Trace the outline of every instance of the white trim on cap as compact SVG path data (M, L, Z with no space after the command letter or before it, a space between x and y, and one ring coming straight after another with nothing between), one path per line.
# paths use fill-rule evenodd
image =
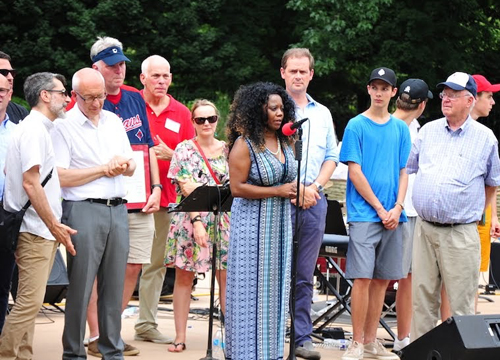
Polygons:
M467 73L459 72L455 72L447 78L446 83L453 83L458 85L464 88L466 88L467 84L469 80L469 76Z

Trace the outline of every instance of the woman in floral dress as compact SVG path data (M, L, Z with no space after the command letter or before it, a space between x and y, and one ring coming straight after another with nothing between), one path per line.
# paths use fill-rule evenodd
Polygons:
M208 272L211 267L211 255L215 217L213 213L203 212L179 212L173 214L168 235L165 264L169 267L175 267L176 273L173 296L173 300L176 335L174 343L167 349L171 352L181 352L186 349L186 330L189 311L192 285L195 274ZM196 100L192 108L192 119L196 133L196 138L179 143L172 157L168 176L176 186L178 195L188 196L196 187L206 184L211 185L222 184L228 180L228 165L227 161L228 149L225 142L217 140L214 136L219 115L216 106L207 100ZM226 271L229 234L229 214L220 212L218 228L217 255L217 278L219 285L221 310L225 312ZM202 152L209 164L204 160Z

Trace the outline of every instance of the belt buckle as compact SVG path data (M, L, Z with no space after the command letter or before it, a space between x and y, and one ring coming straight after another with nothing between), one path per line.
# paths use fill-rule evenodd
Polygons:
M106 205L109 207L113 206L112 205L111 203L112 199L107 199Z

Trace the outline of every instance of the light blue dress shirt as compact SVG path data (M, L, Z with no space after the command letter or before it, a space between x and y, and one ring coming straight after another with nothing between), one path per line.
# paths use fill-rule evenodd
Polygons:
M5 165L5 161L7 153L8 142L10 138L12 132L17 125L9 121L9 117L6 112L5 118L0 124L0 200L4 199L3 198L4 187L5 179L4 169Z
M336 137L334 130L333 121L331 114L327 107L317 102L310 96L306 95L309 102L303 110L296 105L296 121L300 120L304 118L310 119L302 125L303 133L303 153L301 167L301 182L308 185L314 182L319 175L323 163L329 159L338 163L339 159Z
M469 117L459 129L453 131L449 126L445 117L431 122L422 127L413 145L407 165L408 174L416 173L413 191L413 204L419 216L426 221L451 224L461 224L474 222L480 220L485 206L485 186L500 186L500 161L498 153L498 142L491 130Z

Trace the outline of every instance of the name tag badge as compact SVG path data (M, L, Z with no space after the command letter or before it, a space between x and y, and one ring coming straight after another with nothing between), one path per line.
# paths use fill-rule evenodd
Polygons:
M165 124L165 128L170 130L176 133L179 133L180 127L180 123L179 123L168 118L167 119Z

